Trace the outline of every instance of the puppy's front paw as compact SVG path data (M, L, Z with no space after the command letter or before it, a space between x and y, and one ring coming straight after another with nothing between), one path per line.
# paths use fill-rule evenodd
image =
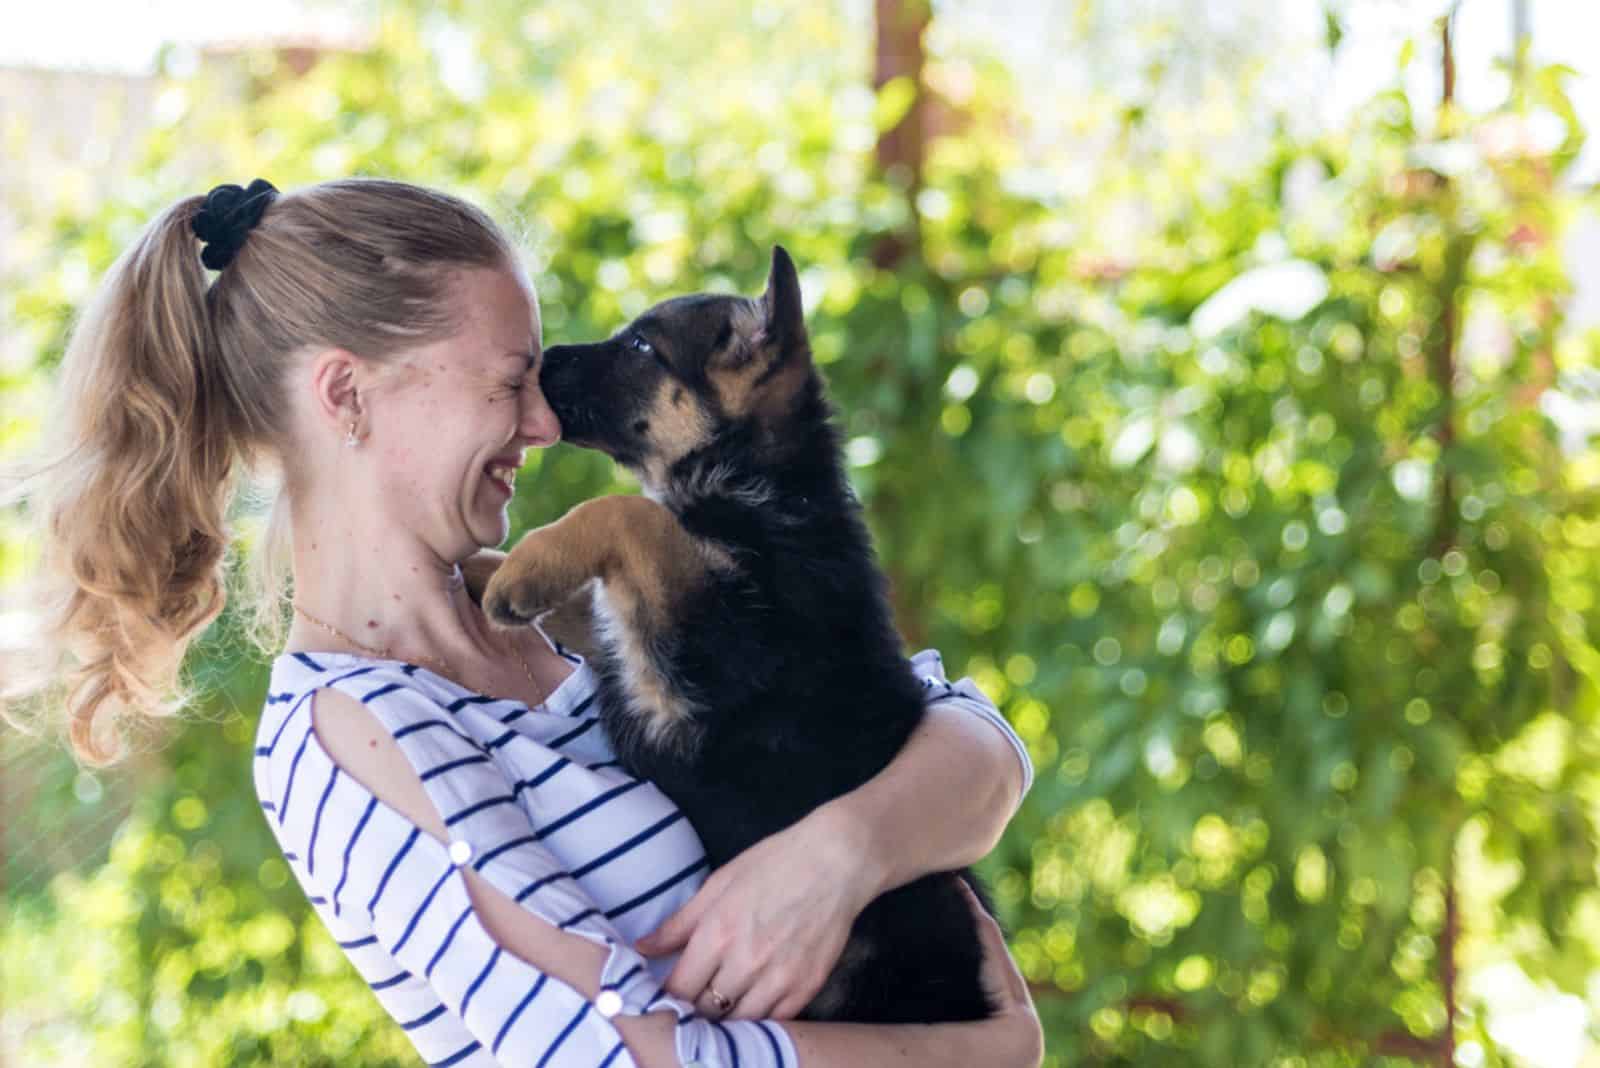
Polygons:
M588 576L573 575L570 561L565 561L553 550L552 539L539 536L541 531L533 531L523 538L494 573L484 590L482 603L486 614L493 621L509 626L526 625L564 602Z
M554 606L539 583L536 576L529 576L523 579L507 579L498 573L485 591L483 601L484 612L492 620L506 626L527 625Z

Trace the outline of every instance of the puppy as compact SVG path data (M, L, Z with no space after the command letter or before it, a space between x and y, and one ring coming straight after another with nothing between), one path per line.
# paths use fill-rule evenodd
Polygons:
M903 657L859 503L845 477L838 436L810 350L794 263L778 246L762 298L700 293L659 303L606 341L548 348L540 382L569 442L605 452L637 474L646 495L594 499L521 539L488 580L482 599L487 614L500 624L527 624L589 588L602 718L622 763L633 775L652 780L685 811L715 866L870 778L890 762L924 714L922 686ZM980 983L981 950L972 916L954 880L965 879L989 906L973 872L932 874L881 896L862 912L837 966L802 1018L870 1022L927 1022L981 1019L993 1009Z

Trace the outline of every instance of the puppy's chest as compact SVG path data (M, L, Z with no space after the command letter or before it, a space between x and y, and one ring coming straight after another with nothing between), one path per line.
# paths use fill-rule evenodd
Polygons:
M600 581L592 585L594 629L599 646L599 673L602 695L602 714L619 757L636 775L647 772L647 764L664 760L691 765L704 737L704 711L690 697L681 674L667 653L672 637L668 630L676 622L663 620L646 622Z
M675 602L668 612L641 611L626 591L597 581L591 588L593 628L598 647L595 658L602 694L602 714L618 756L634 774L654 778L695 771L737 737L740 745L768 737L775 751L793 733L790 703L776 698L795 681L783 670L792 649L773 635L771 624L784 613L729 560L707 573L700 590Z

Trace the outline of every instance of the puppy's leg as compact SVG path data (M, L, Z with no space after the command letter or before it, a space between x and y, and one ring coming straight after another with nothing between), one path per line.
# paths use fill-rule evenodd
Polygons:
M599 649L595 633L595 621L593 615L593 599L587 589L583 589L561 605L551 611L541 619L540 625L548 636L565 647L591 660L595 658Z
M575 590L596 579L592 598L596 636L618 670L623 690L611 727L619 753L639 757L647 749L691 752L699 735L698 710L683 692L670 666L660 659L661 638L673 633L684 598L707 581L716 554L684 530L670 510L646 498L618 496L585 502L554 523L530 533L514 548L485 591L485 608L490 617L502 623L526 622L567 601Z
M593 658L597 650L595 639L591 597L582 589L553 610L540 622L545 633L565 647L576 651L586 658ZM479 550L461 564L468 594L476 604L482 605L485 590L490 580L509 555L505 552L485 548Z
M509 553L484 590L484 607L490 618L508 625L525 623L562 604L592 578L603 579L608 593L630 606L630 616L648 624L666 626L673 602L703 579L707 564L699 545L666 508L644 497L612 496L581 503L557 521L528 533Z

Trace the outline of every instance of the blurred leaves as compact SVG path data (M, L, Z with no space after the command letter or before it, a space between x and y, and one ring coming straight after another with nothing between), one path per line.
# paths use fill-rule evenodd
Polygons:
M811 328L908 640L937 646L999 702L1031 749L1039 778L987 869L1049 1030L1049 1063L1359 1065L1436 1038L1446 1021L1440 957L1454 900L1461 968L1512 958L1534 977L1580 993L1596 963L1596 706L1600 453L1553 422L1548 398L1580 390L1598 341L1563 330L1561 239L1582 198L1559 183L1583 138L1558 71L1535 71L1511 107L1424 138L1402 93L1381 93L1346 128L1307 142L1282 134L1241 171L1128 134L1081 196L1065 196L1066 149L1024 145L1014 134L1031 101L992 58L947 41L930 50L928 81L959 101L957 132L934 139L919 192L922 250L893 274L871 267L869 249L908 220L903 188L872 174L873 140L910 107L909 83L868 90L858 27L811 5L760 10L755 31L726 4L618 18L572 5L387 5L369 51L330 56L293 78L268 53L171 81L130 195L90 211L34 220L36 260L9 313L38 339L26 390L54 363L73 303L147 217L178 196L257 172L285 187L353 172L393 175L465 192L524 233L550 342L603 335L660 297L700 288L759 290L770 244L782 240L800 263ZM8 891L3 943L9 1030L27 1062L409 1064L412 1055L288 883L244 780L263 671L228 634L226 620L191 666L217 695L218 715L187 729L138 780L137 799L102 864ZM604 458L558 446L531 459L512 512L519 531L626 482ZM55 834L82 802L64 787L37 793L11 840ZM1465 999L1456 1037L1490 1046L1480 1003ZM0 539L0 560L16 571L25 549ZM1084 123L1119 115L1086 99Z

